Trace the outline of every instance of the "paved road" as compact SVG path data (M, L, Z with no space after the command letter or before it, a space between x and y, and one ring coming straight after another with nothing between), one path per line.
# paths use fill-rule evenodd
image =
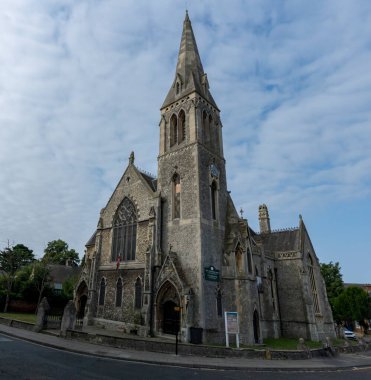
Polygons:
M126 379L135 380L139 379L164 380L191 380L195 379L210 380L228 379L261 380L273 379L278 380L292 380L297 379L304 380L319 379L340 380L344 379L361 380L371 379L371 367L336 371L306 372L296 370L292 371L253 371L243 370L239 371L231 370L205 370L134 363L117 360L93 357L85 355L77 354L45 347L0 334L0 380L12 379L27 380L59 379L63 380Z

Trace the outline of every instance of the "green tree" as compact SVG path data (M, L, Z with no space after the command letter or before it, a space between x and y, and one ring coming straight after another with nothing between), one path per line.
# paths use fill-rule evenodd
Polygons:
M35 258L32 250L22 244L18 244L12 247L8 247L1 251L0 252L0 268L3 272L3 276L6 284L5 289L5 299L4 312L7 312L8 307L14 284L16 273L20 268L29 264L35 260Z
M353 325L353 321L362 321L366 318L367 320L370 316L370 298L367 293L361 288L353 286L345 289L334 301L334 313L338 319L345 321L347 325Z
M42 260L52 264L60 264L64 265L68 262L70 265L77 266L80 260L77 252L73 249L69 249L68 244L64 241L60 239L49 242L44 251L44 255Z
M334 313L334 302L337 297L343 292L344 288L344 284L342 279L341 268L338 262L334 263L332 261L328 264L324 263L321 263L320 266L321 273L323 277L325 282L328 299L330 304Z
M73 299L74 293L74 289L76 285L78 280L78 276L76 275L74 275L69 277L63 282L62 286L63 294L69 301L69 299Z

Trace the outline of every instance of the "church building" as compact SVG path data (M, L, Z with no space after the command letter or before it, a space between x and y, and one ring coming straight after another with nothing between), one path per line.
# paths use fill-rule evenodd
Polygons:
M189 17L186 12L174 80L160 109L159 147L157 179L136 168L134 154L130 155L128 165L106 205L100 212L97 229L86 245L86 260L76 289L75 303L85 325L94 325L143 336L161 336L170 338L178 332L183 342L225 343L225 312L238 312L240 339L243 344L261 343L266 338L290 337L317 340L335 336L333 319L318 261L303 220L300 216L297 228L271 231L268 207L263 203L258 210L260 230L255 232L236 210L227 185L220 111L210 92L208 78L203 68Z

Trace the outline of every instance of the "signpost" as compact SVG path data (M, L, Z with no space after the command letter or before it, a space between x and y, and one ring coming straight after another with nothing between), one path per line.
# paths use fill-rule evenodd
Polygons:
M226 346L229 347L229 334L235 334L236 336L236 345L238 349L239 347L239 321L238 312L225 312L225 321L226 341Z
M219 282L219 270L212 266L208 266L210 267L204 267L204 274L205 280L210 281Z

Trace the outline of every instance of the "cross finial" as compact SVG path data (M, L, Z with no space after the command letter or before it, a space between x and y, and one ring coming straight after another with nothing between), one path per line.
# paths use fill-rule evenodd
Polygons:
M242 219L243 217L244 210L243 210L241 206L240 213Z

